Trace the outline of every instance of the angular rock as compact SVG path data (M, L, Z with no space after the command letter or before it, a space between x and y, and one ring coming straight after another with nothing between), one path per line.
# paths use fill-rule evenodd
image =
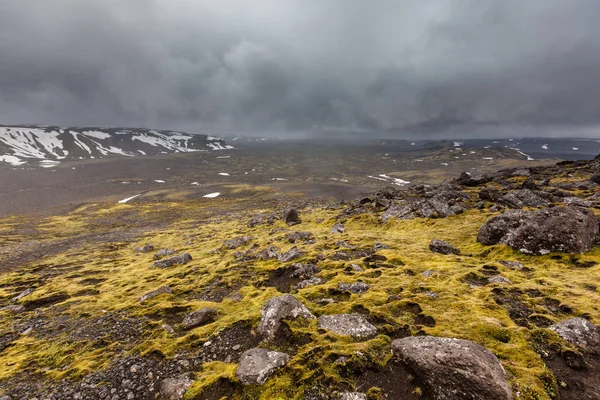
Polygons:
M154 254L153 259L155 260L159 260L167 256L169 256L176 253L176 251L172 249L166 248L156 251L158 252Z
M153 291L147 293L143 295L139 298L139 302L142 303L153 298L158 296L162 294L172 294L172 291L173 292L171 288L167 286L163 286Z
M456 255L460 255L460 250L456 248L447 242L436 239L433 239L430 243L429 247L430 251L435 252L446 255L454 254Z
M382 220L385 222L393 218L403 220L417 218L442 218L461 213L466 209L464 202L469 199L468 195L455 187L451 185L446 184L444 185L429 187L423 187L418 196L411 196L407 197L400 202L392 204L381 216Z
M464 340L426 336L396 339L392 343L392 352L419 377L428 391L435 400L455 400L462 399L485 400L513 400L512 390L506 380L506 374L498 359L488 350L473 342Z
M599 327L587 320L582 318L574 318L555 324L548 328L556 332L565 340L573 344L589 349L600 346L600 327Z
M218 309L210 307L209 308L205 308L186 314L183 319L182 324L185 328L190 329L199 326L214 322L218 315Z
M161 269L170 267L176 265L180 265L185 264L191 261L193 259L189 253L183 253L183 254L169 258L155 261L152 267Z
M377 331L376 327L371 324L360 314L336 314L332 315L323 315L318 318L319 327L326 330L334 333L340 335L350 336L357 339L363 339L372 337L376 335Z
M347 283L343 283L341 282L337 284L340 291L348 291L352 293L359 294L360 294L364 293L370 289L369 285L368 285L363 282L356 282L351 284Z
M298 224L302 223L301 222L298 211L297 209L292 207L285 210L283 217L284 222L288 225L290 226Z
M526 207L544 207L549 205L551 203L546 199L539 196L539 195L528 189L523 189L518 191L509 193L501 197L498 202L510 208L516 209Z
M280 327L283 320L289 320L301 317L308 319L313 319L314 315L294 296L287 294L285 295L271 298L264 304L261 310L261 318L257 330L258 334L269 340L274 339Z
M253 238L249 236L237 236L224 242L226 246L230 249L235 249L242 246L247 243L251 241Z
M330 231L330 233L343 233L345 232L345 228L343 224L337 223L335 224L334 224Z
M377 242L376 242L373 247L373 251L376 252L383 249L388 249L391 247L388 245L383 243Z
M142 253L146 253L154 251L154 246L151 244L145 244L145 245L134 249L135 252Z
M236 374L241 383L245 385L256 384L264 384L270 376L285 365L289 361L290 356L284 353L269 350L260 348L255 348L246 351L242 354L239 363Z
M486 245L505 244L526 254L545 254L553 252L582 253L591 249L598 233L598 221L592 210L576 207L555 207L534 211L511 210L490 219L480 228L477 238L478 242Z
M288 262L300 257L304 255L304 253L295 246L287 252L281 253L277 255L277 259L281 262Z
M183 398L183 396L187 390L193 383L192 374L184 374L173 378L168 378L163 380L160 387L160 393L161 399L168 400L179 400Z

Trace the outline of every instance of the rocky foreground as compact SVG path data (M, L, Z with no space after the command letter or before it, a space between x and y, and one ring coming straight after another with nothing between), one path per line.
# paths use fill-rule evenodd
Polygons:
M0 399L347 399L600 399L600 249L598 245L600 197L600 158L588 162L564 162L554 166L502 171L477 177L466 174L444 185L388 188L351 203L297 202L293 199L263 204L224 199L152 204L84 205L64 215L44 219L12 218L0 221L0 318Z

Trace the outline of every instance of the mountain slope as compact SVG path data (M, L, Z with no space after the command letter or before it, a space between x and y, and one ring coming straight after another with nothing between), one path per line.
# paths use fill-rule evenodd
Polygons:
M58 161L66 159L76 159L99 158L107 156L131 156L227 149L232 147L227 145L222 139L204 135L170 131L154 130L142 128L98 128L76 127L67 128L30 126L0 126L0 161L6 162L16 166L24 164L29 160L46 161Z

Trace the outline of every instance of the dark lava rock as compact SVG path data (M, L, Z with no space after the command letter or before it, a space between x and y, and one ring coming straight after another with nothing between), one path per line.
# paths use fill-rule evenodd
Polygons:
M139 298L139 302L142 303L153 298L163 294L172 294L172 291L173 292L171 288L167 286L163 286L153 291L147 293L143 295Z
M411 369L424 384L435 400L445 400L472 399L479 400L513 400L512 390L506 380L506 374L498 360L490 351L473 342L464 340L426 336L399 339L392 341L392 351L401 361Z
M298 224L302 223L299 217L299 214L296 208L289 208L284 211L283 219L286 224L290 226Z
M175 265L179 265L186 264L192 260L191 254L187 253L183 253L183 254L169 258L155 261L153 265L154 268L167 268Z
M289 361L290 356L284 353L269 350L260 348L255 348L245 351L242 355L240 359L236 374L241 383L245 385L254 384L264 384L270 376L285 365Z
M198 326L207 324L213 322L217 318L218 314L218 309L210 307L209 308L205 308L186 314L182 322L182 324L185 328L190 329Z
M527 254L546 254L552 251L557 252L582 253L591 249L598 232L598 220L591 210L577 207L555 207L534 211L510 210L489 220L480 228L477 239L481 244L490 245L501 243Z
M596 173L589 179L593 182L597 184L600 184L600 173Z
M338 314L334 315L324 315L318 318L319 327L339 335L350 336L357 339L363 339L372 337L376 335L377 331L376 327L371 324L360 314Z
M265 248L258 253L257 257L263 261L268 261L266 260L277 258L279 249L278 248L274 246L270 246L270 247Z
M589 349L600 346L600 327L599 327L587 320L582 318L574 318L553 325L548 328L556 332L565 340L573 344Z
M433 239L429 245L429 249L433 252L441 253L442 254L447 255L454 254L456 255L460 255L460 250L456 248L447 242L436 239Z
M308 319L314 318L314 315L294 296L287 294L285 295L271 298L264 304L261 310L261 318L257 330L258 334L268 339L273 339L275 338L283 320L295 319L301 317Z

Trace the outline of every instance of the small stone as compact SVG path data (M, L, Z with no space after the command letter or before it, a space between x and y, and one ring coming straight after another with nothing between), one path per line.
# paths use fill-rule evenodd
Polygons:
M283 263L291 261L304 255L304 252L303 252L296 247L295 246L287 252L279 254L277 257L278 260Z
M27 309L22 305L9 305L0 309L0 311L6 311L14 313L20 313L25 311Z
M432 270L428 270L423 272L422 271L422 276L426 277L430 277L436 272Z
M155 260L159 260L163 258L164 257L175 254L176 252L175 250L167 248L163 248L163 249L158 250L158 252L154 254L153 259Z
M520 263L515 261L502 260L498 262L500 263L500 264L506 267L517 270L521 270L525 267Z
M254 384L264 384L268 378L285 365L289 361L290 356L284 353L259 348L255 348L246 351L242 354L236 374L241 383L245 385Z
M365 292L369 290L370 286L360 281L352 284L346 283L338 283L338 289L341 291L348 291L352 293L359 294L365 293Z
M336 234L340 234L345 232L345 228L343 224L337 223L335 224L334 224L330 231L330 233Z
M357 339L362 339L372 337L377 334L377 329L362 316L358 314L336 314L334 315L324 315L318 318L319 327L339 335L351 336Z
M460 250L459 250L447 242L436 239L433 239L430 244L429 248L432 252L436 252L441 254L448 255L452 254L456 255L460 255Z
M179 400L183 398L183 396L189 387L192 385L193 381L190 374L185 374L173 378L169 378L162 381L160 391L161 398L165 400Z
M170 267L174 265L186 264L192 260L192 256L188 253L183 253L183 254L169 258L155 261L152 267L161 269Z
M173 292L171 288L167 286L163 286L153 291L147 293L143 295L139 298L139 302L142 303L153 298L163 294L172 294L172 291Z
M500 275L496 275L488 278L488 282L491 284L502 284L511 285L512 283L510 280Z
M185 328L190 329L202 325L213 322L217 318L218 314L218 309L209 307L198 310L185 315L182 324Z
M241 347L241 345L237 344L235 345L231 348L235 351L239 350Z
M292 288L298 290L308 287L318 285L323 283L326 281L322 278L318 277L314 277L307 279L300 282Z
M166 332L170 334L174 334L175 332L173 328L169 325L167 324L163 324L162 327Z
M151 244L146 244L142 246L134 249L135 252L142 253L146 253L154 251L154 246Z
M361 267L357 264L350 264L350 270L353 270L351 271L359 273L364 271L362 267Z
M18 295L12 298L11 301L14 302L15 302L33 293L36 290L33 288L29 288L27 289Z
M367 395L363 393L357 392L344 392L342 393L338 393L337 397L335 398L338 400L367 400Z
M391 247L387 245L382 243L376 242L373 247L373 251L376 252L383 249L388 249Z

